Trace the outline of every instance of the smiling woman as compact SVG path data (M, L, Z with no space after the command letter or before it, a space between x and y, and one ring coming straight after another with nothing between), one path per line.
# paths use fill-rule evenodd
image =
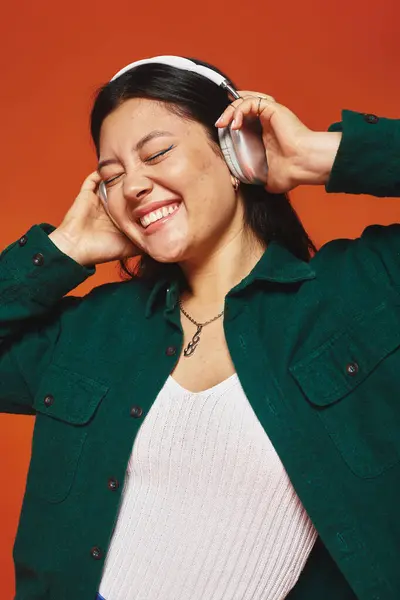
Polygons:
M30 470L14 553L18 600L103 600L379 600L398 600L400 594L399 541L400 454L398 380L400 365L400 225L368 227L358 240L335 240L316 251L285 194L296 186L324 184L327 190L400 196L398 169L400 122L344 111L343 121L326 132L311 132L290 110L262 92L239 91L219 72L179 57L156 57L153 61L128 66L99 91L92 110L91 129L99 162L97 170L88 176L60 226L36 225L2 253L0 261L0 411L36 415ZM129 280L102 286L81 299L67 294L93 273L96 264L122 259ZM139 255L138 269L125 264Z

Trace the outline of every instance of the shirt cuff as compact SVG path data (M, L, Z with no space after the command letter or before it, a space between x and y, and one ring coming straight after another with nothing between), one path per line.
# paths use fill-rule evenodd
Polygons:
M47 236L56 229L51 225L44 223L33 227L17 241L6 248L0 255L0 269L4 268L16 283L15 289L20 295L21 291L20 284L24 289L24 293L27 292L43 305L50 306L72 290L89 277L95 273L95 267L89 268L81 265L65 254Z
M389 197L400 196L400 120L381 118L371 114L363 114L343 109L341 123L334 123L329 127L329 131L342 131L342 138L332 169L329 179L325 187L327 192L342 192L356 194L369 194L374 196Z

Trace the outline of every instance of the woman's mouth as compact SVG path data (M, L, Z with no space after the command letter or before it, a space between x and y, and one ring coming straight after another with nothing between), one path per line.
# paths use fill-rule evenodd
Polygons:
M148 213L139 219L139 222L144 229L147 229L154 224L159 222L164 221L170 217L180 206L180 202L176 202L161 207L155 210Z

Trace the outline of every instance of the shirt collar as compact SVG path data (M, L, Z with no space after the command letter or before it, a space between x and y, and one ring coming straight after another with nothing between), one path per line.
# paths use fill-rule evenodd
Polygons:
M271 241L261 258L250 273L230 292L236 293L245 289L257 281L265 281L274 283L287 284L314 279L316 275L315 271L310 264L296 257L286 248L278 242ZM182 277L178 277L174 280L170 280L163 278L156 282L152 289L146 305L146 317L150 317L154 310L155 304L164 294L166 310L173 310L177 303L183 283Z

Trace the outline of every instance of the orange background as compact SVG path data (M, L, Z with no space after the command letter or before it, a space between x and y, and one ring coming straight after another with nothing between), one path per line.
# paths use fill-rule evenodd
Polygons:
M177 54L201 58L223 69L244 89L257 89L271 94L291 108L311 128L324 129L332 122L340 119L340 109L346 108L399 118L400 81L399 77L400 39L398 32L400 5L397 0L383 0L379 3L367 3L362 0L289 0L277 2L266 0L193 3L181 0L143 2L75 0L60 4L50 0L15 0L3 6L0 25L1 121L1 204L0 247L5 247L26 231L32 224L46 221L57 225L75 196L81 181L96 164L88 129L88 115L95 90L122 66L136 59L159 54ZM4 415L0 417L0 516L0 600L11 600L14 592L14 576L11 553L21 505L29 459L33 418ZM373 222L388 223L399 219L398 199L380 200L364 197L325 195L323 188L303 188L292 193L292 200L317 245L336 237L355 237L368 224ZM119 277L114 264L99 267L96 276L79 288L77 293L86 293L90 287Z

